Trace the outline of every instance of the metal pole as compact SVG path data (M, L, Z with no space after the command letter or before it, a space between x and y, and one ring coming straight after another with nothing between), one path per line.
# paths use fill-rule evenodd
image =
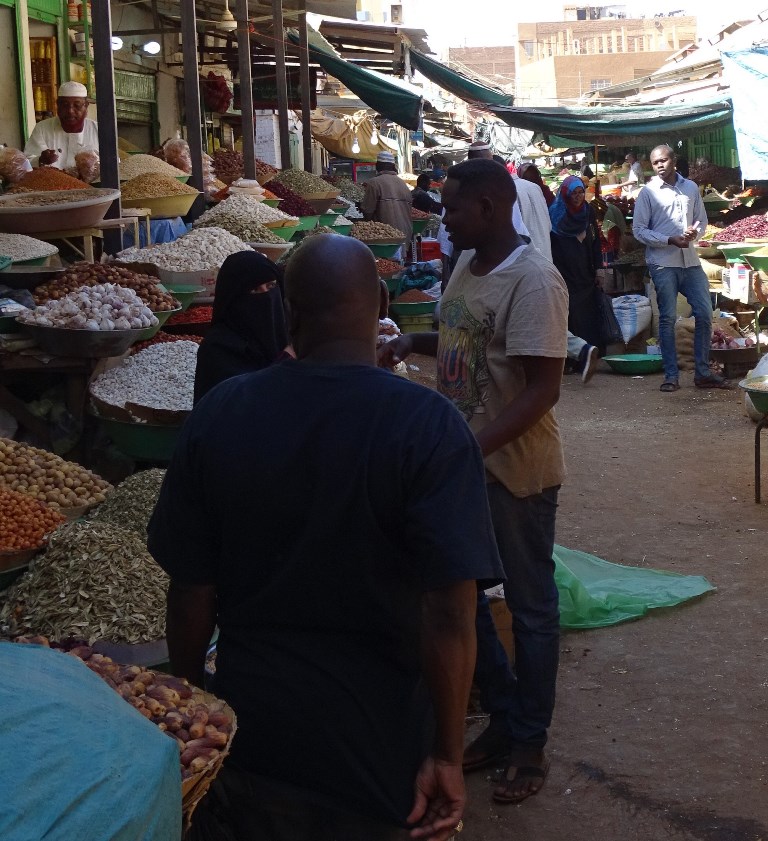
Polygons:
M180 10L181 14L182 47L183 55L185 120L187 139L190 149L192 165L191 185L199 190L203 190L202 157L203 151L200 96L198 75L196 13L194 0L181 0Z
M113 55L111 43L111 9L109 3L96 3L92 12L95 77L95 88L98 123L100 170L101 186L119 189L119 161L117 137L116 107L114 95L114 76ZM122 249L120 230L107 228L104 232L104 250L108 253L113 254ZM106 218L119 218L121 214L120 200L116 199L107 211ZM90 50L86 40L86 53Z
M253 101L251 48L249 30L248 0L237 0L237 15L238 25L237 29L240 93L242 121L244 177L252 180L256 178L255 127Z
M281 168L288 168L290 164L290 156L288 122L288 104L283 21L282 0L272 0L273 26L276 67L276 78L278 113L278 119L280 142Z
M298 26L300 43L299 47L302 129L304 168L308 173L312 171L311 103L311 97L308 52L308 42L306 8L306 0L299 0Z

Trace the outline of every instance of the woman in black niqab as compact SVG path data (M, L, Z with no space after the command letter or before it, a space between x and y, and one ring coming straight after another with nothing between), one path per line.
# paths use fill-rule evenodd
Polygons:
M217 384L234 376L262 369L272 364L289 344L280 286L282 278L280 269L266 257L254 251L244 251L228 256L218 273L211 326L201 345L198 353L194 389L194 404Z

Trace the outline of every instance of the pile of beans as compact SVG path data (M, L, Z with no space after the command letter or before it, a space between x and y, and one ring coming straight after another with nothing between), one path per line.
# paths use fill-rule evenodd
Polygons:
M57 253L58 249L49 243L25 235L17 234L0 233L0 255L11 257L15 261L21 261L51 256Z
M255 169L257 177L265 178L265 177L269 176L270 180L278 173L278 169L264 161L256 157L255 162Z
M8 192L13 193L21 193L35 191L43 191L87 189L88 184L54 167L40 167L25 174Z
M145 304L156 313L175 309L180 305L170 293L159 288L159 279L146 275L136 273L126 268L103 264L95 264L84 262L76 262L68 270L53 280L36 288L32 294L36 304L41 305L50 300L57 300L79 289L109 283L133 289Z
M389 276L401 270L402 266L398 262L382 258L378 258L376 261L376 266L380 277L384 277Z
M191 194L198 193L195 189L171 176L154 173L147 173L138 176L124 183L121 188L122 198L127 199L141 199L158 198L176 195Z
M719 242L742 242L749 238L764 238L768 237L768 214L764 215L754 215L738 221L719 231L714 239Z
M244 174L243 158L242 153L230 150L220 149L213 153L213 169L217 178L226 183L238 178L242 178Z
M124 262L147 262L170 271L217 271L229 254L250 249L248 245L237 237L218 227L205 227L196 229L174 241L143 248L131 248L117 254L117 260Z
M199 336L185 334L181 335L170 334L161 330L152 338L148 340L134 344L130 350L130 354L133 355L153 345L185 340L194 342L198 344L202 343L203 337Z
M121 180L128 180L149 173L155 173L173 177L187 175L184 171L167 163L162 159L152 155L139 154L137 155L129 155L125 160L121 160L119 170Z
M48 451L30 446L5 438L0 438L0 487L17 491L45 503L54 508L73 508L104 501L106 492L111 489L111 485L91 472Z
M406 292L401 295L396 299L395 303L421 303L432 302L436 300L423 291L414 289Z
M303 216L316 215L314 208L310 205L299 195L285 185L273 179L270 183L270 190L276 198L281 198L280 209L284 212L297 217Z
M20 492L1 488L0 493L0 552L14 552L38 548L43 544L46 537L59 525L66 521L62 515L38 500Z
M401 241L405 239L404 233L390 225L381 222L369 221L362 221L354 224L351 230L351 236L362 241L387 240L397 240Z
M411 210L411 218L415 220L428 219L431 217L431 214L421 211L416 208L412 207Z

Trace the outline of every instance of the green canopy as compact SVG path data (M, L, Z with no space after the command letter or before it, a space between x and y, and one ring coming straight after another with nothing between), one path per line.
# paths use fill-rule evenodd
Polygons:
M365 104L390 120L404 127L415 131L420 128L422 105L422 97L411 90L406 83L398 82L375 71L368 70L342 58L338 54L327 40L315 30L308 26L308 46L309 60L316 62L330 75L339 80ZM299 45L299 36L295 30L287 30L288 37L295 44Z
M732 120L732 105L729 97L693 103L678 104L576 107L523 108L494 106L490 110L509 125L551 135L560 135L564 138L581 139L597 145L614 145L618 142L629 144L636 138L659 137L663 139L670 135L677 137L696 134Z
M411 65L434 83L466 102L481 106L512 106L514 102L514 97L500 90L487 87L479 82L463 74L453 70L412 47L409 49Z

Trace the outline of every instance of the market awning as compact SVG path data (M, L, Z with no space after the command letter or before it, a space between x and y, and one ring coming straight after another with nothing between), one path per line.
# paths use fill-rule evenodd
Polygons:
M339 80L363 102L368 106L399 125L412 130L419 130L422 108L422 97L408 89L405 84L398 84L396 79L358 66L341 58L329 42L315 30L308 26L308 44L309 60L316 62L330 75ZM291 29L286 31L292 43L299 44L298 32Z
M416 69L433 82L464 101L479 106L512 106L514 102L514 97L499 90L488 87L473 79L448 67L412 47L409 49L411 66Z
M490 108L498 117L510 125L550 135L560 135L564 138L587 140L591 144L607 145L628 144L635 138L673 135L677 138L697 134L703 130L729 122L733 118L730 96L719 99L674 105L567 107L532 108L496 107Z
M756 116L763 113L768 92L768 47L765 43L744 49L722 52L724 72L730 83L734 109L733 118L740 164L743 177L750 180L768 180L768 126Z

